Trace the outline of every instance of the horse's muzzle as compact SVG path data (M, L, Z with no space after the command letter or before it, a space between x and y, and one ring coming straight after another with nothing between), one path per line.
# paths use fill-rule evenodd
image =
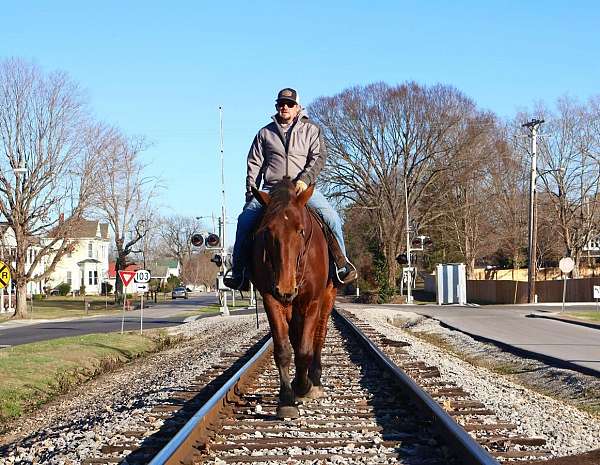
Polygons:
M293 300L298 294L298 287L295 287L293 292L292 293L288 293L282 292L279 286L274 285L273 290L273 294L277 299L283 303L291 303Z

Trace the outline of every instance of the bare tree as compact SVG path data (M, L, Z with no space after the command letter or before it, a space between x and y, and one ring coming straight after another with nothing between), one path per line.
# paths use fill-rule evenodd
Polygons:
M322 176L323 183L330 194L369 212L372 223L377 227L377 237L386 261L389 286L394 286L397 266L395 258L405 246L405 217L402 213L405 202L404 183L407 184L409 211L415 229L429 224L437 218L432 203L425 198L437 194L434 185L440 173L449 168L448 159L457 140L456 134L464 118L474 107L474 103L454 88L441 85L425 87L412 82L393 87L382 83L348 89L335 96L318 98L309 108L310 115L323 127L329 153L328 162Z
M490 206L494 201L494 192L490 185L491 164L498 155L498 150L501 146L498 142L498 135L494 115L487 113L468 115L463 121L461 130L454 133L455 140L453 152L449 160L451 168L441 173L436 187L438 191L436 207L437 212L435 224L431 225L432 230L438 229L438 236L445 237L445 245L460 251L460 259L465 262L468 276L472 276L477 260L495 252L494 229L489 216Z
M107 149L104 153L99 166L102 173L102 177L98 187L97 206L100 215L111 227L115 239L116 272L127 267L130 254L139 252L140 241L146 236L150 224L151 210L151 203L160 186L157 178L145 174L145 167L140 158L140 152L145 149L147 145L143 139L126 137L117 130L113 128ZM115 296L118 300L122 292L122 282L117 279Z
M576 264L574 275L578 277L578 271L584 247L598 230L598 220L600 212L599 192L600 186L600 135L598 131L598 116L592 100L588 106L567 97L558 100L556 113L543 108L538 110L546 120L545 130L547 137L542 137L540 155L542 193L547 195L554 208L554 216L564 248L564 255L573 257Z
M13 234L16 244L12 257L11 272L17 286L16 318L27 317L26 294L28 280L40 281L48 277L62 257L73 249L74 244L67 240L89 207L97 177L95 170L100 140L97 129L91 125L84 99L78 87L65 73L57 72L45 74L35 65L18 59L10 59L0 63L0 164L0 210ZM27 267L26 254L34 244L39 250ZM33 274L41 263L44 271Z
M187 258L191 256L192 252L192 246L190 240L193 233L198 231L202 228L199 222L195 218L178 215L162 218L159 227L159 234L162 240L161 242L163 254L176 258L183 265Z
M182 279L186 284L203 285L208 288L214 286L219 268L215 264L210 261L210 256L205 253L195 253L185 258L182 268Z

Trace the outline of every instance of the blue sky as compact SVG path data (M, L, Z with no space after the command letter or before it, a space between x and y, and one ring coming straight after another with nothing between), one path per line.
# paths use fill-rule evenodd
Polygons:
M338 93L347 87L381 81L394 84L411 79L423 84L443 83L453 85L487 109L507 117L537 101L552 102L564 93L583 99L600 92L600 6L597 2L437 1L305 1L301 2L110 1L96 2L66 1L3 1L0 34L0 58L16 56L35 61L45 70L64 69L86 90L97 118L118 126L126 133L146 136L153 146L143 154L153 174L161 176L165 186L158 201L164 214L177 213L190 216L218 214L220 206L219 105L224 107L224 126L228 216L237 217L243 202L246 153L256 131L270 120L276 92L283 87L297 87L305 105L316 97Z

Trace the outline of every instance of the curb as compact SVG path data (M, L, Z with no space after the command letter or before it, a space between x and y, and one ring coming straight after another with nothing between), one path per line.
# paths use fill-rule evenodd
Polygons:
M571 319L553 315L549 315L533 314L534 313L525 315L526 318L539 318L557 321L586 327L600 330L600 324L593 323L580 320Z

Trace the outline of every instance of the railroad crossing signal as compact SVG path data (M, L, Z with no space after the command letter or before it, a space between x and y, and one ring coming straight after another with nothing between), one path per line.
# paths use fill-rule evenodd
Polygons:
M0 289L2 289L8 286L10 282L11 278L10 270L6 264L0 261Z
M205 246L206 249L214 249L220 247L220 239L219 235L212 233L194 233L190 239L191 244L195 247L200 247Z

